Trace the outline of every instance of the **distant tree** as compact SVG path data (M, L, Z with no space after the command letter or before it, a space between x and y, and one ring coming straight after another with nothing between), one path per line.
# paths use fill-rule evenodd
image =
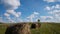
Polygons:
M40 19L38 19L38 23L40 23Z
M0 22L1 25L3 23L1 22Z
M39 22L37 23L41 25L40 20L41 19L36 20Z
M38 21L38 28L41 26L40 19L36 20Z

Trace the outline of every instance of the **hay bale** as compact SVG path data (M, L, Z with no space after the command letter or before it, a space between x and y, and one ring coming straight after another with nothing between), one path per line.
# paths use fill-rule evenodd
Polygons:
M21 23L19 24L18 24L8 27L5 33L6 34L31 34L30 29L30 25L25 23Z
M40 28L41 24L39 23L32 23L30 28L32 29L36 29Z
M36 29L40 28L41 24L36 23L32 23L32 25L31 25L28 23L18 23L20 24L16 24L7 28L5 34L31 34L30 29L30 28L34 29L32 28Z
M35 29L36 28L36 24L32 23L34 24L31 24L31 29Z

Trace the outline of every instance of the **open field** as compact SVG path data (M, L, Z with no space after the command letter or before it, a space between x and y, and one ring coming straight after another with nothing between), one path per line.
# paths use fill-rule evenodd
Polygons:
M5 24L0 24L0 34L4 34L4 33L6 29L8 27L3 25Z
M60 34L60 24L52 23L45 23L41 24L41 26L39 30L38 28L38 33L36 30L32 30L32 33L35 34Z
M34 29L31 29L32 34L60 34L60 23L42 23L40 28L38 30ZM0 24L0 34L4 34L6 29L8 25Z

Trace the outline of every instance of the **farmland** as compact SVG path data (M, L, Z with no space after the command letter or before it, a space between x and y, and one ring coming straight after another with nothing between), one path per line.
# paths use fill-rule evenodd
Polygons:
M60 34L60 24L58 23L41 23L41 27L37 30L35 29L31 29L31 33L34 34ZM3 25L5 24L0 24L0 34L4 34L7 27L8 26ZM9 24L8 23L8 25L9 25Z

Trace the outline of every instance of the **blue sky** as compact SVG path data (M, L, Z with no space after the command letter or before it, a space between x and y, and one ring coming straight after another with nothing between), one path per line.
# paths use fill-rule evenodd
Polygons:
M34 22L36 22L38 18L39 20L40 18L41 22L60 22L60 17L59 19L60 15L60 0L0 0L0 22L31 22L29 21Z

